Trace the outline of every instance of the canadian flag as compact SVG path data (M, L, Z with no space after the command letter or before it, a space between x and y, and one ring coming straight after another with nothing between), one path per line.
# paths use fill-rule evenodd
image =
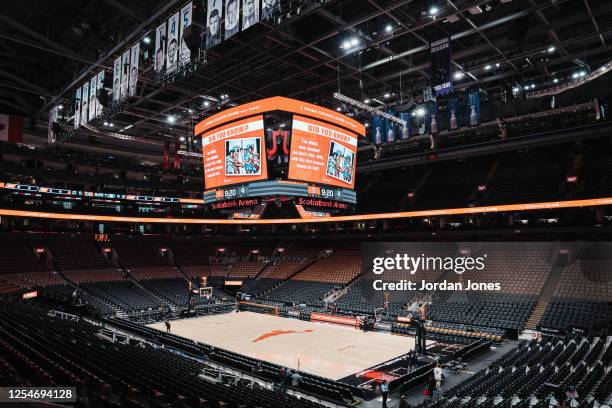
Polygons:
M24 119L23 117L19 117L0 114L0 141L7 141L17 143L23 141L23 135Z

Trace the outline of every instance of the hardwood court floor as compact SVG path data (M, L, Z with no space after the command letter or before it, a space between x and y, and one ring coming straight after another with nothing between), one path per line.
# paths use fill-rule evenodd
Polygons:
M303 371L335 380L348 376L413 350L414 346L414 338L373 332L364 333L354 328L326 323L304 321L251 312L231 313L172 321L171 333L248 356L296 369ZM165 330L164 322L149 325L160 330Z

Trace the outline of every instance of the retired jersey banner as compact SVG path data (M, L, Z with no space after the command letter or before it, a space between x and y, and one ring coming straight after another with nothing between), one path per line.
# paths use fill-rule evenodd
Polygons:
M96 97L97 91L97 75L90 79L89 103L89 108L88 121L95 119L96 115L96 111L97 101Z
M81 125L86 125L88 121L88 115L89 93L89 81L82 86L82 91L81 114Z
M239 10L240 4L240 0L226 0L225 19L225 41L239 31L240 14Z
M105 71L101 70L97 75L97 89L102 92L106 92L105 88L104 90L104 85ZM103 112L103 107L96 95L96 117L102 116Z
M242 0L242 29L243 31L247 29L258 22L259 22L259 8L260 4L259 0Z
M170 73L175 71L177 67L179 47L179 11L172 16L168 20L168 42L166 54L166 72Z
M180 41L179 64L183 65L189 62L191 57L189 48L187 46L184 40L184 32L186 27L190 26L192 22L193 2L190 2L182 8L180 12Z
M129 90L128 94L130 97L136 94L138 78L139 63L140 45L141 44L137 43L132 46L131 51L130 65L129 78Z
M123 54L121 58L121 78L120 95L120 99L125 99L128 95L129 79L130 57L130 51L128 48Z
M113 101L117 101L120 99L121 91L121 57L117 57L114 61L113 68L113 88L112 92L113 96Z
M75 107L74 116L74 127L75 129L79 127L80 127L81 123L80 124L81 106L81 89L80 87L76 90L75 95L75 102L74 109Z
M208 49L213 47L221 43L222 0L208 0L207 17L206 23L207 27L206 38L206 48Z
M450 75L451 65L450 36L446 37L447 38L430 43L431 64L432 72L432 84L436 95L443 95L451 92L452 88Z
M57 136L53 130L53 124L56 120L57 121L59 114L58 116L59 107L56 105L51 109L49 113L48 132L48 144L52 144L56 143L57 139ZM7 135L7 140L8 138L8 133ZM84 85L84 87L86 86L88 85Z
M155 40L154 69L156 73L162 73L163 71L165 60L165 54L166 32L166 24L165 20L162 24L157 27Z

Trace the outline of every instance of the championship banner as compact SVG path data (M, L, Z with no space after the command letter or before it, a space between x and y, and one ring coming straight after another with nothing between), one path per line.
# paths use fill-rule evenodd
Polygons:
M207 15L207 19L206 48L208 49L220 44L221 42L221 28L222 6L222 0L208 0Z
M432 84L436 95L443 95L451 92L452 88L450 75L451 67L450 36L446 37L447 38L430 43L431 66L432 70Z
M429 132L432 134L436 134L440 132L441 126L439 115L439 108L437 100L435 102L431 103L428 112Z
M448 127L449 130L455 130L461 127L459 108L459 101L457 96L453 95L448 98L447 103Z
M372 141L375 145L379 145L383 143L384 122L383 121L381 117L377 116L376 116L372 118Z
M137 43L132 46L131 51L130 65L129 78L129 88L128 95L131 97L136 94L138 78L139 62L140 45L141 44Z
M259 22L259 12L260 4L259 0L242 0L242 31L247 29L258 22Z
M240 13L239 9L240 5L239 0L226 0L225 17L225 40L228 39L239 31Z
M290 179L337 186L350 189L354 188L354 183L357 143L357 136L341 128L294 114L293 122L288 175Z
M88 115L89 93L89 81L82 86L82 91L81 114L81 125L86 125L88 121Z
M120 95L120 99L125 99L128 95L129 76L130 60L130 51L128 48L121 57L121 78Z
M411 128L412 120L410 114L406 112L403 112L399 114L400 119L404 120L408 123L407 124L406 126L402 126L400 130L400 139L403 140L409 139L412 135L411 134L412 129Z
M168 42L166 56L166 73L171 73L175 71L177 67L178 58L179 32L179 12L177 12L168 19Z
M117 57L114 62L113 67L113 88L112 92L113 96L113 101L119 101L121 93L120 91L121 79L121 57Z
M479 88L473 88L468 91L466 101L468 122L468 126L472 127L480 125L480 92Z
M81 89L80 87L76 90L75 95L75 99L74 124L74 128L76 129L81 126L80 125L81 103Z
M97 105L96 101L97 101L96 97L97 89L97 76L93 76L90 81L89 102L89 106L88 121L92 121L96 116L96 105Z
M189 62L191 57L189 48L187 46L184 40L184 34L185 28L191 25L192 21L193 6L193 2L190 2L182 8L180 12L180 34L181 42L180 40L179 64L183 65Z
M386 118L384 119L385 127L385 132L384 139L385 139L387 143L391 143L395 141L397 138L397 127L394 122L390 121L390 120ZM392 111L393 110L388 110L386 113L390 114L394 116L396 115L396 112Z
M154 69L156 73L160 73L163 71L165 59L166 28L166 23L165 20L162 24L157 27L156 31L155 46L155 50Z
M205 188L208 189L227 185L267 179L267 166L265 154L265 146L263 116L259 115L251 118L240 120L213 130L203 135L202 141L204 176Z
M49 113L48 138L48 144L52 144L56 143L57 139L57 136L53 130L53 123L58 120L58 115L59 107L56 105L51 109Z
M102 91L103 92L107 92L104 88L105 71L103 70L97 74L97 89ZM103 113L103 107L99 100L98 101L97 94L96 95L96 117L100 117Z

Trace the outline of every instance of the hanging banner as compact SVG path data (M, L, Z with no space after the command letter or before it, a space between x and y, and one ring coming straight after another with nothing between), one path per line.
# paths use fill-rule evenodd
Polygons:
M121 93L120 89L121 81L121 57L117 57L114 62L113 75L113 88L112 92L113 96L113 101L119 101Z
M88 115L89 93L89 81L82 86L82 91L81 114L81 125L86 125L88 121Z
M264 0L262 4L261 19L263 21L275 21L281 14L280 4L280 0Z
M382 144L383 142L384 123L381 117L376 116L372 118L372 142L377 145Z
M16 116L4 115L0 114L0 141L19 143L23 142L23 136L24 118Z
M407 124L405 125L407 126L402 126L400 130L400 139L403 140L409 139L411 136L411 122L412 122L410 114L407 112L403 112L399 114L400 119L405 120Z
M430 86L426 86L428 87L423 88L423 102L428 102L426 101L434 100L434 95Z
M189 62L191 56L190 51L186 44L184 40L184 32L186 27L190 26L192 22L193 2L190 2L181 9L180 14L180 41L179 64L183 65Z
M139 61L140 45L141 44L137 43L132 46L131 51L130 65L129 82L129 90L128 95L131 97L135 95L136 93L138 79Z
M179 152L181 149L180 139L177 137L175 138L175 142L174 161L173 168L179 168L180 164L180 156Z
M90 80L89 103L89 108L88 121L92 121L96 116L96 108L97 102L96 104L97 84L97 76L95 76Z
M123 54L121 58L121 82L120 99L125 99L128 95L129 79L130 57L130 51L128 48Z
M435 134L439 133L441 126L439 115L439 109L437 99L429 104L428 115L429 131L431 134Z
M459 108L459 101L457 96L453 95L448 98L447 104L448 126L449 130L455 130L461 127Z
M390 120L386 118L384 119L385 127L385 132L384 136L386 143L390 143L394 142L397 138L397 127L395 126L395 122L390 121ZM391 110L387 110L386 113L395 116L396 112L395 112Z
M170 145L169 141L165 141L164 144L163 162L162 165L163 170L168 170L169 168L169 155Z
M167 47L166 64L166 73L170 73L175 71L177 67L178 60L178 56L179 48L178 50L179 40L179 11L172 16L168 20L168 43Z
M450 36L446 37L447 38L430 43L430 50L432 74L432 84L436 95L443 95L451 92L452 88L451 80L450 76L451 66Z
M80 125L81 103L81 89L80 87L76 90L75 94L74 117L74 128L76 129L81 126Z
M221 26L222 4L222 0L208 0L207 17L206 49L208 49L213 47L221 43Z
M159 74L163 72L165 57L166 30L166 23L165 21L160 25L156 28L155 47L155 51L154 68L155 72Z
M226 0L225 19L225 40L228 39L239 31L239 26L240 16L239 7L240 5L239 0Z
M105 71L100 71L97 75L97 87L98 91L105 92L104 85ZM103 107L99 100L98 101L97 94L95 99L96 103L96 117L102 116L103 112Z
M259 10L260 4L259 0L242 0L242 31L247 29L258 22L259 22Z
M57 121L59 108L58 106L54 106L50 111L49 114L48 135L48 144L52 144L56 143L58 134L57 136L53 129L53 123Z
M473 88L468 91L466 101L468 122L468 126L472 127L480 125L480 95L479 88Z

